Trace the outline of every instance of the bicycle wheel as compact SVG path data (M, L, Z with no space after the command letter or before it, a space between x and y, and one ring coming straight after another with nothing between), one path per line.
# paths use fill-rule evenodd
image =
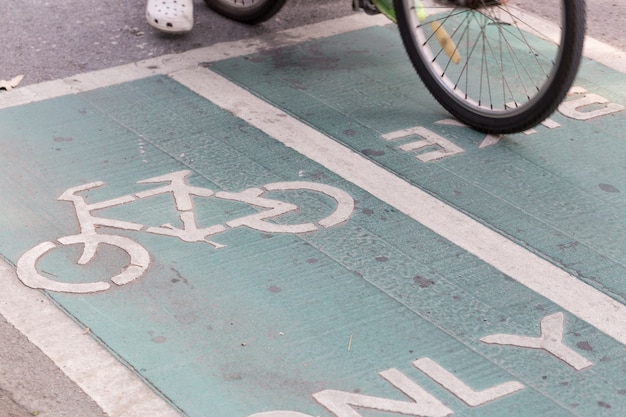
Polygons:
M554 24L523 11L523 0L496 1L492 0L393 0L399 29L406 50L414 67L428 90L441 105L460 121L478 130L498 134L524 131L545 120L560 104L574 81L581 60L585 30L585 0L544 0L541 6L550 8L557 17ZM473 7L459 7L458 3L473 4Z
M205 2L210 8L223 15L231 19L248 24L257 24L267 20L274 16L285 4L287 0L205 0Z

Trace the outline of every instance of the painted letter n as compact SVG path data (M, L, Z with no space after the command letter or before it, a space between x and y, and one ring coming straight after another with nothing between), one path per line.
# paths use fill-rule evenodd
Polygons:
M362 408L411 416L430 417L447 417L453 415L453 411L413 381L396 369L392 368L386 371L380 372L379 375L413 400L413 402L402 401L347 392L332 390L325 390L312 395L315 399L337 417L363 417L355 408Z

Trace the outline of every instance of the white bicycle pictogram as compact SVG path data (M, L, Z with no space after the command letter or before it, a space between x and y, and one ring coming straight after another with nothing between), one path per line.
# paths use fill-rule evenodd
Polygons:
M354 200L347 192L325 184L301 181L269 183L259 188L249 188L239 192L214 192L210 189L188 185L187 178L191 172L184 170L140 181L138 184L167 183L159 187L96 203L88 203L81 193L104 186L102 180L66 189L58 199L71 202L74 206L80 229L79 234L58 238L56 243L49 241L42 242L24 253L17 262L17 276L28 287L58 292L89 293L108 290L111 286L109 282L103 281L83 283L76 283L56 281L41 274L37 267L40 258L58 246L80 244L84 246L78 264L83 266L93 259L100 244L106 244L120 248L129 255L129 263L120 273L109 279L118 286L124 285L142 276L150 265L151 259L147 250L137 242L127 237L113 234L98 233L99 226L134 231L144 230L148 233L176 237L187 242L205 242L216 248L223 248L222 244L213 241L208 238L232 228L247 227L261 232L301 234L335 226L348 220L354 209ZM162 194L172 194L182 227L166 224L155 227L147 227L138 223L95 216L93 212L112 207L127 204L137 200L156 196ZM300 209L296 204L264 197L268 191L311 191L331 197L337 205L332 213L314 223L280 224L267 221ZM192 196L241 202L262 210L256 213L228 221L222 224L199 228L193 205Z

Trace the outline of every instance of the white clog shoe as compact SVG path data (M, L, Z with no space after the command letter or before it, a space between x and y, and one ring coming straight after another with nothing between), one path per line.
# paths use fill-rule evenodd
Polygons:
M193 0L148 0L146 8L146 18L149 24L160 31L171 33L181 33L190 31L193 26Z

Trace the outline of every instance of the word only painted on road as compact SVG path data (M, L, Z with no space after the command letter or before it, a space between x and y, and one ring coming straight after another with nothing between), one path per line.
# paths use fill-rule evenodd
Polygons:
M396 141L408 138L415 137L420 139L399 146L400 150L410 153L416 153L416 159L422 162L432 162L464 153L464 149L446 138L422 126L418 126L382 135L383 139L387 141ZM587 121L626 110L623 105L612 103L607 99L596 94L592 94L580 87L573 87L569 93L570 99L562 103L559 107L559 112L569 118L580 121ZM485 148L497 144L503 135L493 135L487 134L478 148ZM465 124L453 119L444 119L435 123L441 125L454 126L462 128L468 128ZM560 124L550 118L541 123L545 128L552 129L561 128ZM527 135L533 135L539 132L535 129L531 129L523 133Z
M300 181L271 183L259 188L251 188L235 193L222 191L215 193L210 189L192 186L186 182L191 171L184 170L140 181L139 184L166 183L164 186L96 203L88 203L82 193L103 186L103 181L94 182L70 188L61 194L59 200L72 202L80 228L80 234L62 237L57 240L60 245L81 244L83 248L78 264L85 265L94 258L100 244L106 244L120 248L128 254L130 261L128 266L119 274L111 278L112 282L120 286L128 283L142 276L150 264L150 255L144 247L130 238L113 234L98 233L98 227L105 227L134 231L144 230L148 233L176 237L186 242L205 242L217 249L226 246L208 239L208 238L233 228L244 227L267 233L282 233L301 234L335 226L348 220L353 212L355 203L351 196L338 188L323 184ZM137 200L162 194L172 194L182 228L170 224L154 227L147 227L141 224L96 216L94 212L99 210L130 203ZM110 288L110 284L104 281L84 283L61 282L45 276L38 270L37 265L41 257L59 245L46 240L24 253L17 262L17 276L28 287L58 292L85 293L104 291ZM298 210L299 206L288 202L267 198L265 194L274 191L307 191L324 195L334 200L334 210L327 216L314 222L295 224L280 224L268 221ZM199 228L192 200L193 196L241 202L260 210L256 213L215 225Z
M337 417L364 417L356 410L360 408L404 415L426 417L449 417L454 415L454 411L410 378L395 368L391 368L377 374L413 401L404 401L349 392L327 389L313 394L313 398L321 405ZM540 323L540 335L536 337L516 335L496 334L480 338L482 343L513 347L543 350L577 371L583 371L594 364L564 344L563 339L566 316L562 313L556 313L543 318ZM431 358L426 357L415 360L412 365L466 405L475 408L524 390L525 386L517 381L508 381L477 392ZM252 414L247 417L315 417L296 411L277 410Z

